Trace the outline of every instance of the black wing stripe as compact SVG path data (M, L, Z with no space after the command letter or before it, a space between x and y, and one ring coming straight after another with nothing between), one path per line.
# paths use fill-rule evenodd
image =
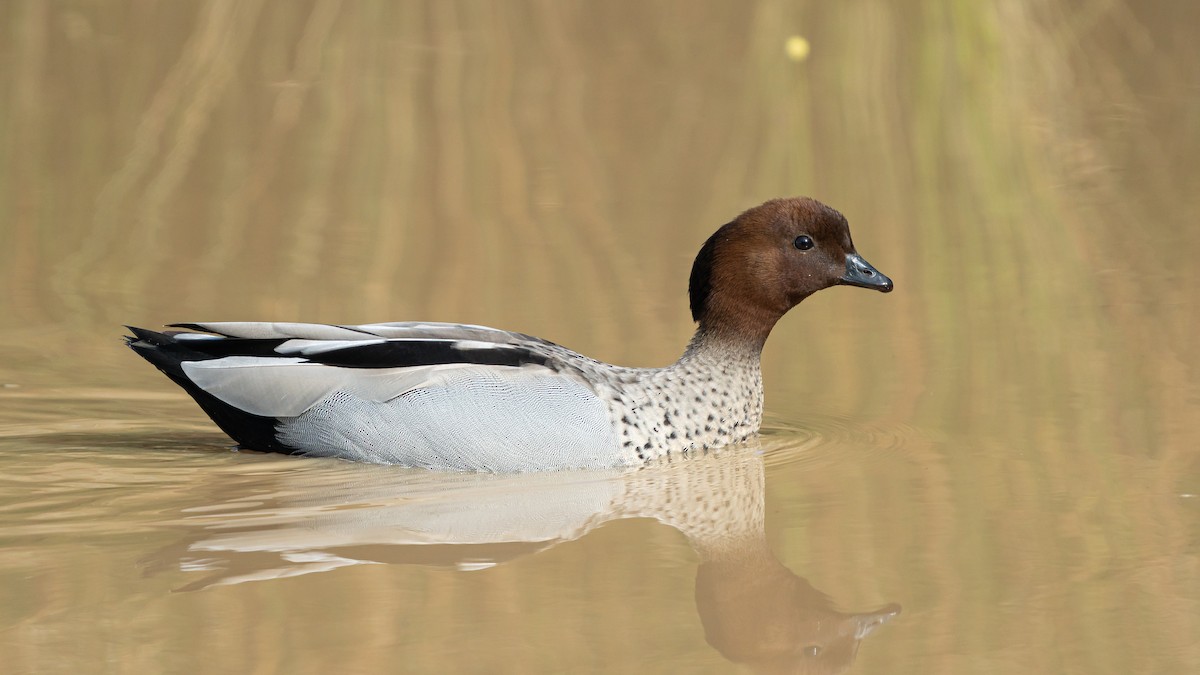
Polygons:
M335 327L358 333L375 337L380 337L375 333L373 333L358 326L352 325L336 324Z
M309 354L295 353L280 353L277 348L291 340L271 338L236 338L225 337L217 339L195 339L181 342L196 357L219 358L235 356L248 356L278 358L303 358L312 363L349 368L390 368L452 364L469 364L518 367L526 365L538 365L554 368L554 362L549 358L521 346L496 344L474 347L471 342L436 339L430 340L408 339L389 340L385 342L367 342L361 345L350 344L326 351Z
M452 364L470 364L519 367L525 365L553 366L549 358L518 346L508 346L472 347L467 344L443 340L415 340L407 339L345 347L319 353L302 355L309 361L333 366L357 368L386 368Z

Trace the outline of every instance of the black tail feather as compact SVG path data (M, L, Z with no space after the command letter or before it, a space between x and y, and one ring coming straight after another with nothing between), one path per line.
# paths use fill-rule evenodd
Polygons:
M131 326L126 326L134 335L125 337L127 345L187 392L216 424L243 448L256 450L294 454L300 451L281 442L276 438L276 419L252 414L228 404L201 389L188 378L181 365L185 361L195 361L219 358L190 348L174 338L172 334L158 332Z

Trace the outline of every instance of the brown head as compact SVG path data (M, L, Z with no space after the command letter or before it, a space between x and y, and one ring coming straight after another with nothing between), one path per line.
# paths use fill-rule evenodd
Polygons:
M813 199L801 197L773 200L746 211L712 235L702 247L693 265L689 286L691 313L703 333L763 342L778 319L809 295L835 285L849 285L891 292L893 282L864 260L855 250L846 219L837 211Z

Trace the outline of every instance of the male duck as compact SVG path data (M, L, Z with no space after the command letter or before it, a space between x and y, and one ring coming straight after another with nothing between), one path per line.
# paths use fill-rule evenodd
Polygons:
M788 310L818 290L841 284L891 292L893 283L856 253L844 216L809 197L773 200L747 211L716 231L703 245L692 267L689 286L691 312L699 327L679 361L664 368L628 368L602 363L536 337L474 325L411 322L356 325L230 322L174 324L197 332L158 332L132 327L127 344L189 393L221 429L249 449L441 469L507 472L634 465L665 455L717 447L745 439L759 431L762 414L761 350L772 327Z

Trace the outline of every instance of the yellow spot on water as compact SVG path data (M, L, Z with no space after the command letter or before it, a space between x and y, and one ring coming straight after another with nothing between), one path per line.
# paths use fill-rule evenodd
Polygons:
M797 62L801 62L807 59L810 52L810 44L804 37L798 36L790 36L785 43L785 52L790 60Z

